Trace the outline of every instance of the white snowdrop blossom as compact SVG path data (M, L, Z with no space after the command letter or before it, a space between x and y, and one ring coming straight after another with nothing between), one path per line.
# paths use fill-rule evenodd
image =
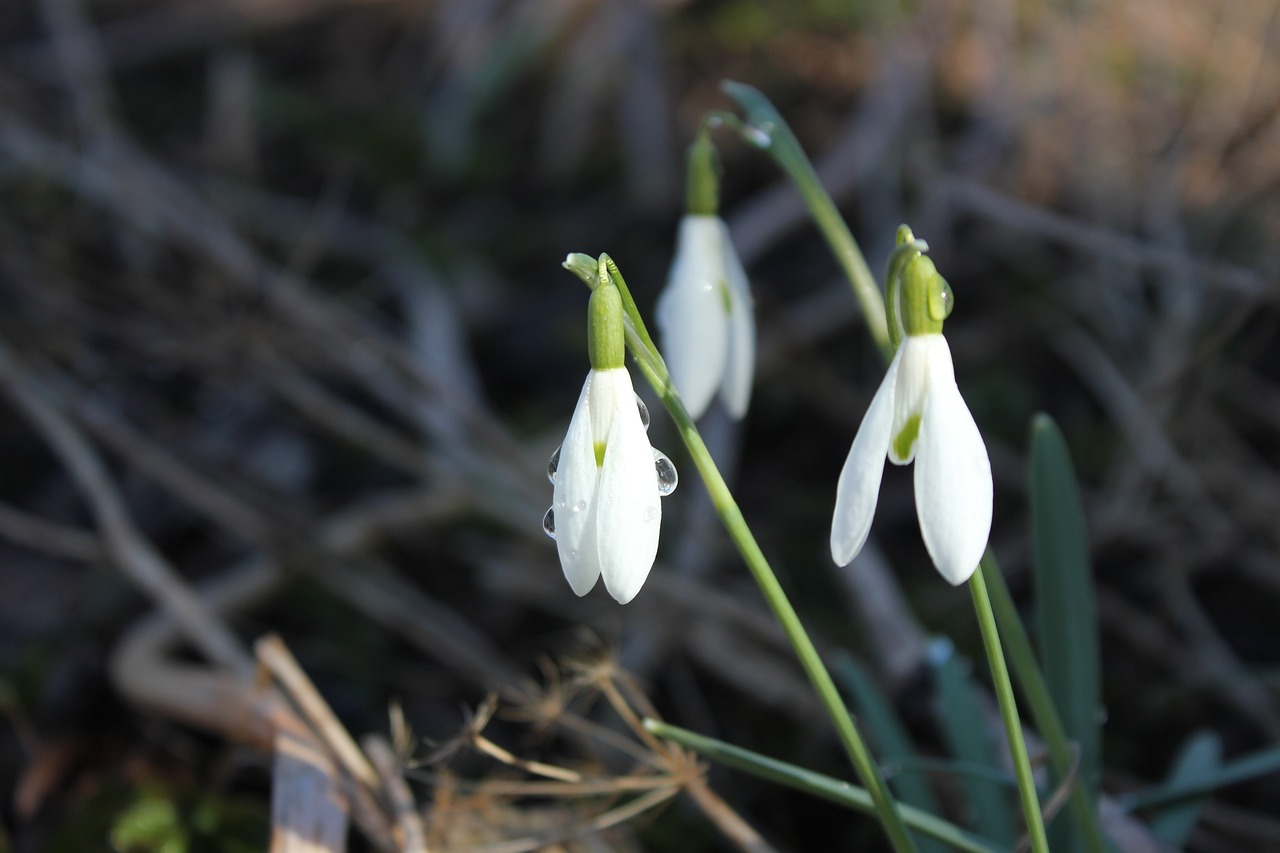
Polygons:
M914 484L918 521L926 548L939 573L954 586L965 582L973 574L986 547L992 520L993 484L987 450L972 415L957 387L949 345L941 333L941 320L949 311L949 304L931 321L926 302L918 305L914 318L908 308L905 319L906 333L862 421L839 479L831 537L831 553L838 566L850 564L867 540L881 482L885 458L897 465L915 463ZM945 287L929 262L926 269Z
M642 587L654 563L659 540L661 516L660 498L674 491L677 479L671 460L651 446L647 436L647 410L636 395L625 365L621 299L616 285L602 284L592 293L589 324L589 347L592 365L577 402L562 446L553 454L547 473L554 485L552 506L543 519L544 530L555 539L564 575L577 596L586 595L602 575L608 592L622 605L631 601Z
M746 412L751 395L755 358L755 323L749 283L724 221L715 214L687 214L681 220L675 253L666 288L659 297L655 313L662 340L662 350L675 385L692 417L702 417L718 389L722 403L734 418L741 419Z

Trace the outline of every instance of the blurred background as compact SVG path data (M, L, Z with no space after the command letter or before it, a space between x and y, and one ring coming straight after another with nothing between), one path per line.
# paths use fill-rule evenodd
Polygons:
M586 370L583 286L559 267L567 252L611 253L646 313L663 285L683 200L683 152L707 110L732 108L719 83L732 78L763 90L792 125L879 275L900 222L927 240L959 303L947 327L960 385L990 446L997 493L992 545L1020 602L1029 595L1026 457L1029 418L1045 410L1061 424L1080 476L1096 578L1103 668L1105 793L1116 796L1163 778L1189 736L1212 731L1229 759L1280 738L1280 287L1280 4L1266 0L21 0L0 4L0 790L5 818L0 850L261 850L271 832L272 766L252 703L253 640L276 631L349 731L392 734L424 817L431 849L728 850L736 847L684 797L597 832L581 826L616 801L505 792L514 767L453 740L491 690L504 698L483 734L519 757L620 778L644 762L529 707L566 695L579 718L637 743L590 680L602 659L633 674L632 697L675 723L838 776L846 773L835 738L651 393L652 438L681 468L653 575L632 605L571 594L539 521L552 496L543 466L563 435ZM883 368L829 252L795 193L768 157L722 130L722 208L753 282L760 352L752 411L740 426L714 410L702 425L760 542L825 653L856 660L894 704L924 756L950 756L931 662L948 651L982 660L968 595L939 581L918 538L909 470L888 470L869 551L844 571L831 565L827 542L836 476ZM779 850L883 844L871 820L716 767L710 786ZM1272 775L1217 793L1187 843L1195 851L1280 850L1280 782ZM951 819L968 820L955 772L926 775ZM1112 826L1127 851L1161 848L1116 806ZM482 847L545 832L532 846Z

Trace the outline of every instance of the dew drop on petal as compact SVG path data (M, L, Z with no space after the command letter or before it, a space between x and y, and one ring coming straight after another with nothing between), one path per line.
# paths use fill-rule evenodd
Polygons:
M547 478L553 485L556 481L556 476L560 459L561 447L557 447L550 458L547 467Z
M751 143L761 148L769 148L773 140L770 134L773 128L772 124L766 122L764 127L749 126L746 130L746 135Z
M663 453L655 448L653 454L659 494L664 497L673 493L678 485L678 474L673 462Z
M635 398L641 421L647 433L650 426L651 419L649 411L647 406L637 394Z
M542 521L542 527L547 536L553 539L556 539L555 516L555 512L554 507L547 509Z
M574 504L572 511L575 513L579 513L586 509L587 505L586 500L581 500Z

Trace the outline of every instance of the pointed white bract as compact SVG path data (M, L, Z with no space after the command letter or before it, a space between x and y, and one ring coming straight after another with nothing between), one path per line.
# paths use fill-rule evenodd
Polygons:
M559 454L554 477L553 506L553 527L562 568L571 587L580 597L590 591L602 574L608 593L624 605L639 592L656 558L661 518L659 482L655 470L655 457L638 410L631 380L626 369L591 370L585 382Z
M901 466L915 461L914 485L918 519L926 548L941 575L955 586L971 577L986 547L992 520L993 485L988 454L973 418L956 385L950 350L941 333L905 337L862 421L839 480L831 537L832 557L839 566L848 565L865 544L876 505L885 458Z
M748 280L733 245L727 227L718 215L689 215L682 218L667 286L659 297L655 314L662 338L663 352L675 385L692 417L697 418L704 414L717 390L727 411L739 420L745 413L750 400L755 358L755 330L753 306Z

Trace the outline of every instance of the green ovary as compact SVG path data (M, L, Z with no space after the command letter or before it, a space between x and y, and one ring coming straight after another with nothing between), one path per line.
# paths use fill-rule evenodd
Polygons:
M919 434L921 419L920 415L912 415L908 420L901 431L896 435L893 441L893 446L895 454L898 458L905 459L909 456Z

